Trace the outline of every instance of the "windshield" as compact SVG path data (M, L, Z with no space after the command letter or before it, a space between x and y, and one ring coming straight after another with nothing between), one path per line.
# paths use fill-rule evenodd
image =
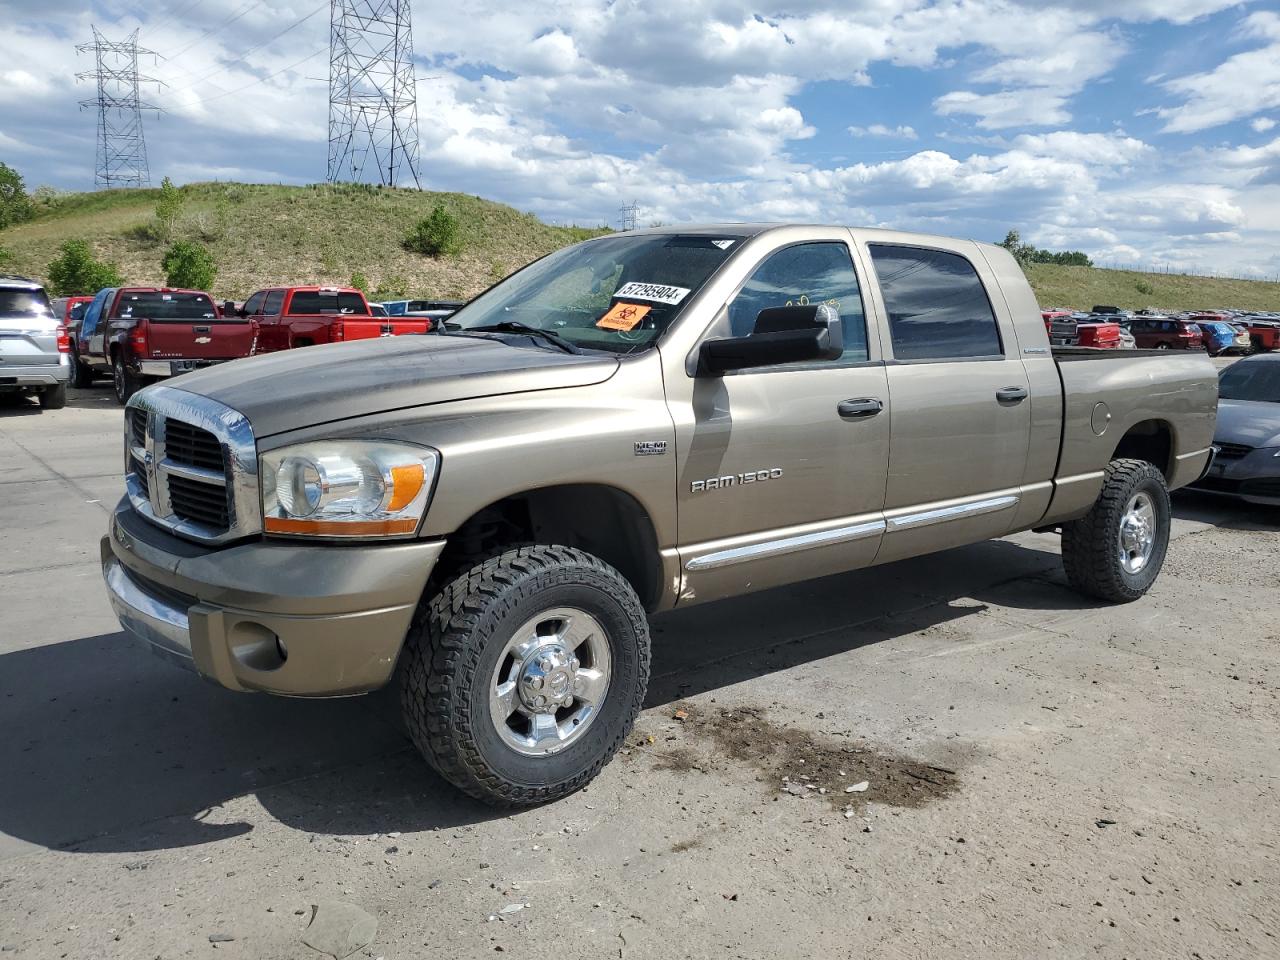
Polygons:
M200 293L158 292L126 292L121 293L116 305L114 317L119 319L140 318L157 321L215 319L216 313L213 302L208 295Z
M513 323L547 330L580 347L626 354L648 348L669 327L740 241L740 237L660 234L611 236L568 247L532 264L485 293L450 317L446 324L447 331L471 330Z
M1219 375L1219 394L1221 399L1280 403L1280 362L1272 360L1237 362Z
M52 310L46 294L41 290L0 290L0 315L13 317L18 316L33 316L48 317L52 316Z

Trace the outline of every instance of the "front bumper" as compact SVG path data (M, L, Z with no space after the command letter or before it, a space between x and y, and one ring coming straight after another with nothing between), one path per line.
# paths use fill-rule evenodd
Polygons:
M1237 498L1249 503L1272 506L1280 506L1280 459L1275 454L1275 448L1260 448L1253 450L1246 455L1235 459L1217 457L1204 475L1190 485L1190 489L1202 492Z
M125 631L165 658L192 669L228 689L298 696L337 696L368 692L388 682L425 585L445 544L442 540L358 546L334 546L258 541L212 550L179 539L146 522L123 500L113 512L109 534L101 541L101 558L109 599Z
M170 377L227 362L227 359L173 359L169 360L140 360L136 362L137 372L143 376Z
M0 364L0 387L28 387L55 386L68 383L71 377L71 369L69 355L61 354L57 364L22 365L18 364Z

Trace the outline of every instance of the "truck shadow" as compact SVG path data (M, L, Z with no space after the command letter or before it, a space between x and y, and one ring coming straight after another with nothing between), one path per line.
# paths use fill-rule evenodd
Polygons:
M276 820L301 832L355 836L456 826L506 815L462 796L425 767L394 721L395 691L346 700L304 701L228 693L146 654L118 633L16 650L0 657L0 833L41 846L86 852L159 850L207 843L251 832L239 810L256 799ZM972 616L987 607L983 598L994 593L1003 607L1082 609L1091 606L1052 580L1059 559L1048 536L1043 550L998 541L669 614L654 620L653 673L647 705L652 707Z

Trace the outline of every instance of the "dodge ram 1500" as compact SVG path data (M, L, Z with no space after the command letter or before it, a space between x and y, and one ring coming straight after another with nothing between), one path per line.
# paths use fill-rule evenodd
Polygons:
M123 450L127 487L100 548L109 597L124 627L160 652L230 689L312 697L364 693L398 678L407 728L426 759L456 786L495 805L553 800L587 783L618 749L642 705L650 665L649 614L1035 529L1060 532L1067 579L1079 592L1109 603L1139 599L1157 577L1169 545L1170 491L1200 478L1212 457L1217 379L1205 354L1051 348L1033 293L1013 257L999 246L891 231L837 227L727 225L634 231L590 240L539 259L464 306L433 335L360 341L257 357L140 391L127 406Z

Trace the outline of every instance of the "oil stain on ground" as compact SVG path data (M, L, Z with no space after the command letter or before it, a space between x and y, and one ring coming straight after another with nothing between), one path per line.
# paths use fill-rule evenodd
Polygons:
M658 769L682 773L697 770L709 773L725 759L754 767L773 790L828 802L834 809L860 808L870 803L913 808L950 795L960 786L957 771L859 742L843 742L799 728L781 726L770 720L762 709L754 707L721 707L706 709L687 703L675 704L676 729L661 742L641 732L633 736L629 752L648 752ZM846 791L865 782L865 790Z

